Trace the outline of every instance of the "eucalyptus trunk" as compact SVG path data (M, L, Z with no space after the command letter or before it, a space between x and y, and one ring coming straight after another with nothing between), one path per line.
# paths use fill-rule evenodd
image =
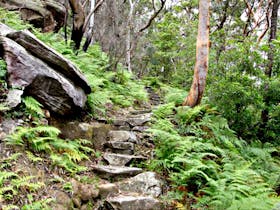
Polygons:
M199 3L199 16L198 31L196 49L196 60L194 72L193 82L190 91L183 104L183 106L188 106L193 107L199 104L200 104L205 88L206 84L206 80L208 69L209 44L209 16L210 0L200 0Z

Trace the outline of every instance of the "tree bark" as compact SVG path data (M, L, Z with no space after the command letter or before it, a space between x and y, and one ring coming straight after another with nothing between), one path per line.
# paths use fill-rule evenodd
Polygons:
M193 107L199 104L200 104L205 89L206 83L206 78L208 70L209 43L209 16L210 0L200 0L199 3L199 18L198 31L196 49L196 60L194 72L193 82L190 91L188 95L183 103L183 106L188 106Z
M91 0L90 3L90 14L88 14L92 16L88 16L90 17L89 22L89 26L86 36L86 41L83 47L83 51L85 51L86 52L92 41L92 37L94 24L94 15L95 2L96 4L95 0ZM88 23L85 23L85 27L86 25ZM93 14L91 15L92 12Z
M126 64L128 72L132 72L131 63L131 35L132 21L134 10L135 4L136 3L131 1L133 0L129 0L130 10L129 9L128 19L127 28L126 41Z
M74 41L75 45L75 49L78 50L80 47L83 35L83 28L85 20L85 16L83 8L79 0L69 0L70 6L73 13L73 25L71 37L71 40Z
M269 47L270 49L268 53L268 65L266 70L265 73L269 78L272 76L272 72L274 59L274 46L272 42L272 41L276 39L277 27L278 12L280 1L280 0L273 0L273 4L271 17L270 30L270 34L268 42L269 42Z

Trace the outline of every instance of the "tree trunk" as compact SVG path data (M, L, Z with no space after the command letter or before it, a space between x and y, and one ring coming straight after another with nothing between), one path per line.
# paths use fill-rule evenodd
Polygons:
M77 51L80 47L83 35L83 28L85 20L85 16L83 8L79 0L69 0L70 6L73 13L73 25L71 37L71 40L73 40L75 44L75 48Z
M132 72L131 65L131 35L132 21L134 10L135 3L130 0L129 0L130 8L128 16L127 30L126 39L126 62L127 70L130 72Z
M274 52L275 50L272 41L276 39L277 26L278 12L280 1L280 0L273 0L272 12L270 20L270 33L268 42L270 50L269 49L268 56L268 63L267 67L265 71L265 75L269 78L271 78L272 74L274 59ZM266 82L265 86L264 87L264 102L266 106L264 110L262 110L261 117L261 122L258 133L259 138L265 140L265 133L269 119L269 109L268 111L269 102L270 98L267 96L267 92L269 88L269 82Z
M89 22L89 26L86 36L86 41L83 47L83 51L85 51L86 52L92 41L93 30L94 24L94 16L95 2L96 4L95 0L91 0L90 3L90 11L89 16L92 12L93 14L88 18L90 18Z
M273 5L271 18L270 29L269 43L269 47L270 49L268 53L268 65L266 70L265 73L269 78L272 76L272 72L274 59L274 50L275 52L274 46L272 42L272 41L276 39L277 26L278 12L280 1L280 0L273 0Z
M210 0L200 0L199 3L199 19L198 30L196 50L196 60L194 72L193 82L190 91L183 104L183 106L188 106L193 107L199 104L200 103L205 89L206 83L206 79L208 68L209 43L209 14Z

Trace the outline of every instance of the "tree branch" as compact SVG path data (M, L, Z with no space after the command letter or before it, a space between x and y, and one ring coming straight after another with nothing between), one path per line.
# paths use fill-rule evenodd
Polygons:
M85 23L83 28L83 32L85 32L87 25L88 27L89 21L90 19L93 14L97 11L104 1L105 0L102 0L98 1L98 2L95 7L89 14L86 18Z
M153 21L158 15L162 10L163 9L166 2L166 0L161 0L161 5L159 9L153 14L145 26L142 27L138 32L140 33L147 29L151 25Z

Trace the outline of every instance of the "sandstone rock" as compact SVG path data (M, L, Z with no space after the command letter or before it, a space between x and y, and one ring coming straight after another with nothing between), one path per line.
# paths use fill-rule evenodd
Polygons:
M128 142L137 143L137 139L135 134L133 132L121 130L116 130L114 131L110 131L108 134L108 138L109 136L110 141L115 141Z
M117 196L108 198L106 201L113 210L159 210L161 209L161 205L160 202L152 197L147 196L127 195L119 195Z
M128 122L127 122L125 118L117 118L119 119L115 119L113 120L113 124L117 126L121 126L130 128L130 126Z
M93 129L90 124L86 123L81 123L77 121L65 122L64 120L60 121L56 121L52 120L51 123L51 124L61 130L61 135L63 138L72 139L78 139L78 138L82 139L86 139L91 140L93 137Z
M99 190L94 187L93 185L87 184L80 184L79 187L79 194L82 201L89 201L91 199L97 198L99 195Z
M1 36L0 44L4 50L4 58L7 64L8 78L9 85L14 88L20 87L25 89L25 93L32 96L49 109L54 112L63 115L71 114L79 109L83 108L86 101L86 97L85 93L81 88L76 86L70 81L65 78L48 66L45 63L31 55L20 45L10 39Z
M22 90L13 89L9 90L9 91L7 95L7 100L6 98L5 102L9 108L14 108L20 104L21 102L21 96L23 95L23 91Z
M28 21L36 27L39 28L43 28L41 29L45 32L50 31L58 31L64 24L64 19L66 11L66 10L62 3L58 1L54 0L35 0L31 1L13 0L4 0L0 1L0 6L9 10L17 10L20 12L22 20Z
M14 32L16 31L6 25L2 23L0 23L0 36L5 36L10 33Z
M56 204L57 204L64 207L64 208L69 209L71 207L72 203L72 202L70 198L67 194L67 193L60 191L56 191L52 194L54 195L54 200L55 198Z
M147 130L148 129L150 128L147 126L136 126L134 127L133 127L132 131L141 132L143 132Z
M135 192L143 194L150 195L154 197L157 197L161 195L162 194L162 190L163 182L156 177L156 173L152 172L146 172L139 174L136 176L123 181L118 183L119 188L121 191L130 192Z
M113 124L117 126L130 126L128 127L142 126L151 120L152 113L145 113L147 114L143 114L130 116L126 118L118 118L113 120Z
M93 170L98 173L105 178L113 177L117 176L124 177L138 174L142 172L142 170L141 168L131 167L111 166L95 165L97 166L93 166Z
M99 193L101 198L105 198L109 195L114 195L118 193L119 191L119 190L117 185L112 183L107 183L109 184L102 184L98 186L99 192L101 193Z
M94 185L90 184L85 184L78 181L74 179L73 179L70 181L72 185L73 193L75 200L75 205L79 205L80 201L79 200L85 201L89 201L91 199L97 198L99 195L99 191Z
M130 112L132 115L137 115L151 113L152 111L152 109L145 109L141 110L134 110Z
M63 75L71 81L77 86L82 88L87 94L91 92L91 89L85 78L78 68L71 62L63 57L63 56L48 46L38 39L31 33L27 29L22 31L18 31L14 32L8 34L7 37L13 40L22 46L30 53L34 56L42 60L56 71Z
M81 198L77 196L72 199L72 200L75 207L80 208L82 203L81 199L79 199Z
M10 134L14 132L17 126L19 126L23 125L23 122L21 120L5 119L1 122L0 126L1 124L1 127L2 131L6 134Z
M127 155L119 154L109 153L105 153L103 156L103 157L110 165L117 166L124 166L131 162L133 160L142 160L146 158L142 156Z
M137 115L127 119L127 121L132 127L136 126L140 126L143 125L151 120L151 118L152 114L150 113L146 113L148 114Z
M123 154L125 154L130 155L134 153L134 144L130 142L121 142L113 141L109 141L105 143L104 146L108 148L111 148L112 152Z
M108 132L113 128L111 127L113 126L102 123L95 122L93 123L81 123L77 121L70 121L70 122L63 119L56 119L52 118L50 122L51 125L57 127L61 132L61 137L69 139L75 139L79 138L86 139L92 141L94 149L98 149L99 150L103 149L103 146L106 141L108 134Z
M68 208L61 204L53 204L52 207L52 209L59 210L68 210Z

